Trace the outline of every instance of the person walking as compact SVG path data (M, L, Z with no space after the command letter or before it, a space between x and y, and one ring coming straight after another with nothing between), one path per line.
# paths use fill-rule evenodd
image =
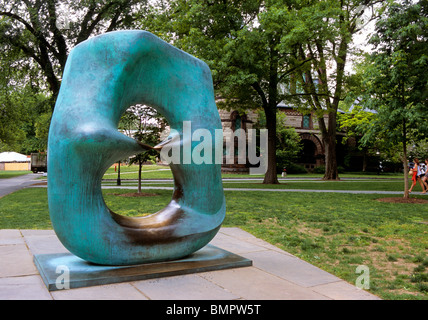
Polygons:
M422 190L422 193L426 193L426 191L423 182L422 184L421 176L420 163L418 158L414 158L414 164L412 178L412 184L409 190L409 192L410 194L418 181L421 186Z
M423 184L425 187L425 192L422 193L425 193L428 189L428 158L426 158L424 162L425 162L425 165L423 167L424 171L421 175L421 180Z

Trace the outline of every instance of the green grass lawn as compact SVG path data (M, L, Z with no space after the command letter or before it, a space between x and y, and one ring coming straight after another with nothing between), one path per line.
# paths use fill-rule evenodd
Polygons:
M27 174L31 173L31 171L0 171L0 179L5 179L10 178Z
M379 195L292 192L280 193L226 191L227 211L224 227L239 227L353 284L359 275L355 272L358 265L365 265L369 267L370 275L370 291L384 299L428 299L427 259L428 241L428 210L426 204L409 204L387 203L376 201ZM28 188L0 198L0 229L52 229L48 214L46 188ZM158 211L170 201L172 191L167 190L143 190L152 194L145 197L122 197L118 195L131 191L120 189L107 189L103 191L106 203L115 212L130 216L143 215ZM411 195L414 197L426 198L427 197Z
M171 179L173 178L171 170L168 166L152 165L144 165L142 172L142 179ZM138 179L138 166L134 165L129 166L127 165L121 165L120 170L120 179ZM103 179L111 179L116 180L118 177L118 168L113 167L109 168L104 175Z

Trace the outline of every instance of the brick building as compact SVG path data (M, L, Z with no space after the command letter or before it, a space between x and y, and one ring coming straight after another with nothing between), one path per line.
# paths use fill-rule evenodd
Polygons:
M304 167L309 171L313 171L317 167L324 165L325 151L320 132L317 119L313 113L303 114L292 107L282 104L278 104L278 110L286 114L286 125L295 128L296 132L300 135L303 144L303 148L296 163ZM219 109L220 118L222 122L223 130L228 128L234 131L240 128L246 131L252 128L258 119L258 114L249 109L245 114L240 114L236 111L228 111ZM248 172L248 164L238 164L236 160L233 164L222 164L222 171ZM338 143L338 157L343 157L345 151L343 146ZM343 132L337 132L338 139L345 135ZM325 122L328 126L328 118L325 114ZM227 156L227 150L224 155Z

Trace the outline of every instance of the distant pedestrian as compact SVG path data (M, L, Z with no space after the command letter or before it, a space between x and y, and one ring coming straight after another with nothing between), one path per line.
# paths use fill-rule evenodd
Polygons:
M422 167L424 171L424 172L421 176L422 183L423 183L425 187L425 191L424 194L428 189L428 158L426 158L424 162L425 162L424 166Z
M422 189L422 193L426 193L426 191L423 183L421 179L421 174L420 164L418 158L415 158L414 160L414 164L412 176L412 184L409 190L409 193L411 193L413 189L417 182L418 181L421 186Z

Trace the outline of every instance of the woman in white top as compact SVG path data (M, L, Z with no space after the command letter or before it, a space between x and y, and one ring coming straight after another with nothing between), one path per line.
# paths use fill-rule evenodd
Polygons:
M416 183L418 180L420 184L422 189L422 193L426 193L426 191L423 183L422 182L420 175L421 175L420 164L418 159L416 157L414 160L413 174L412 179L412 184L409 190L409 193L412 192L413 188L416 184Z

